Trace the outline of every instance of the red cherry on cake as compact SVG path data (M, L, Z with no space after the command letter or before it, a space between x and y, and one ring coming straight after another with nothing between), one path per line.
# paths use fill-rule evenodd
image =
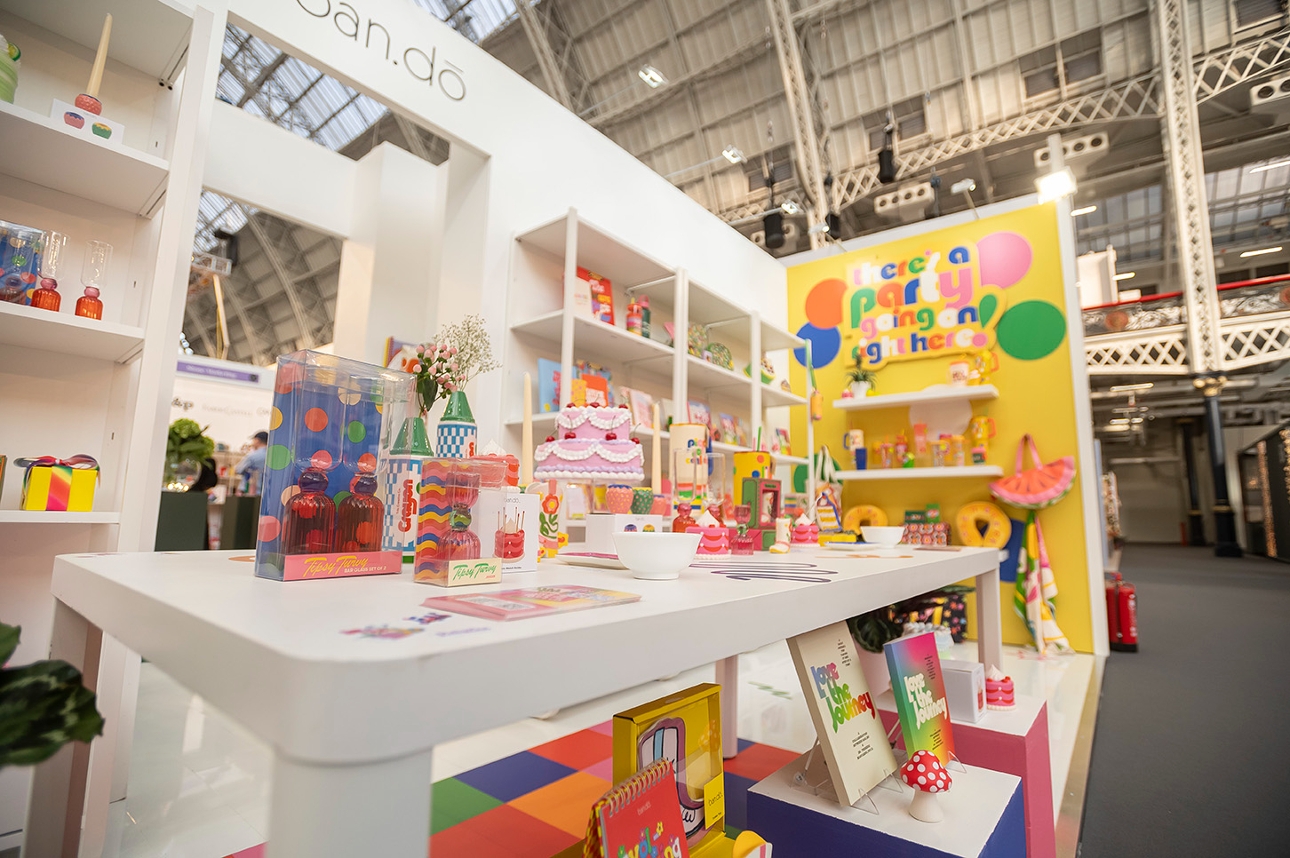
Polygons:
M599 408L601 403L597 402L591 402L593 403L589 403L589 407L595 408Z
M621 403L618 407L621 409L626 409L629 407L627 403Z
M641 440L638 438L634 437L630 439L632 440L632 442L636 444L641 444Z
M551 435L546 437L546 442L550 443L555 441L556 439L554 435Z
M605 435L605 440L610 441L617 440L617 434L613 432L607 432Z
M563 434L566 440L570 439L574 439L577 437L575 432L570 431Z

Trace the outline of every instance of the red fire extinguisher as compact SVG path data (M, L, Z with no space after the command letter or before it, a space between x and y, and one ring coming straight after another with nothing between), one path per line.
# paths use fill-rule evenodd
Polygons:
M1108 625L1110 647L1113 651L1134 652L1138 651L1138 639L1136 623L1136 589L1133 584L1124 581L1119 572L1106 574L1106 590Z

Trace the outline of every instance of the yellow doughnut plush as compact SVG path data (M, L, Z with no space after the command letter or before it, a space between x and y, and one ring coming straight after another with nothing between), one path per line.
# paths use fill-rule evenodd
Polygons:
M888 522L887 516L883 510L873 505L858 505L851 508L845 513L843 523L843 530L859 533L862 526L867 525L876 527L887 526Z
M1011 535L1011 522L1007 515L995 504L988 502L971 502L961 507L956 516L955 525L961 543L967 546L1005 548ZM981 533L981 525L985 525L985 533Z

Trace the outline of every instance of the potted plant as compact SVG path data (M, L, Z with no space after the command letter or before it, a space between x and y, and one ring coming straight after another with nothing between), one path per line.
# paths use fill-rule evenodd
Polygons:
M97 710L95 694L83 686L81 673L65 661L56 660L38 661L22 667L8 667L7 662L17 648L22 628L0 624L0 771L9 766L31 766L46 760L70 741L89 742L103 731L103 719Z
M849 619L848 623L852 636L859 648L858 654L862 671L873 695L879 695L890 686L890 678L884 650L885 643L900 637L904 627L893 620L891 607L883 607Z
M447 399L445 411L440 420L437 436L438 455L445 457L473 457L477 431L465 391L467 384L480 374L497 369L500 365L493 355L490 340L483 317L471 314L459 322L445 327L433 342L417 346L407 370L416 376L416 389L422 414L426 415L438 399Z
M873 370L863 367L858 355L853 365L846 374L849 385L848 390L853 397L863 397L868 395L873 391L876 375Z
M163 486L166 491L186 492L196 480L203 462L212 457L215 447L214 441L204 434L206 429L191 419L179 418L171 424L168 431L164 481Z

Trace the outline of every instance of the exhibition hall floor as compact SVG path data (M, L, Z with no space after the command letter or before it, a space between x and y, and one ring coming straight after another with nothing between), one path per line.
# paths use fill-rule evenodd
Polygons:
M268 748L150 664L143 665L128 798L113 805L105 857L114 858L220 858L266 841L271 755ZM616 712L661 695L714 678L713 667L705 667L562 711L547 720L530 719L437 747L433 766L436 782L549 741L603 723ZM740 737L791 751L805 751L813 742L814 730L787 647L782 642L740 657ZM1055 803L1060 816L1081 716L1098 660L1089 655L1073 655L1041 661L1013 646L1006 650L1004 667L1015 679L1018 693L1048 697ZM1070 785L1082 800L1082 776ZM975 658L975 645L965 647L960 657ZM1077 756L1077 776L1084 769Z

